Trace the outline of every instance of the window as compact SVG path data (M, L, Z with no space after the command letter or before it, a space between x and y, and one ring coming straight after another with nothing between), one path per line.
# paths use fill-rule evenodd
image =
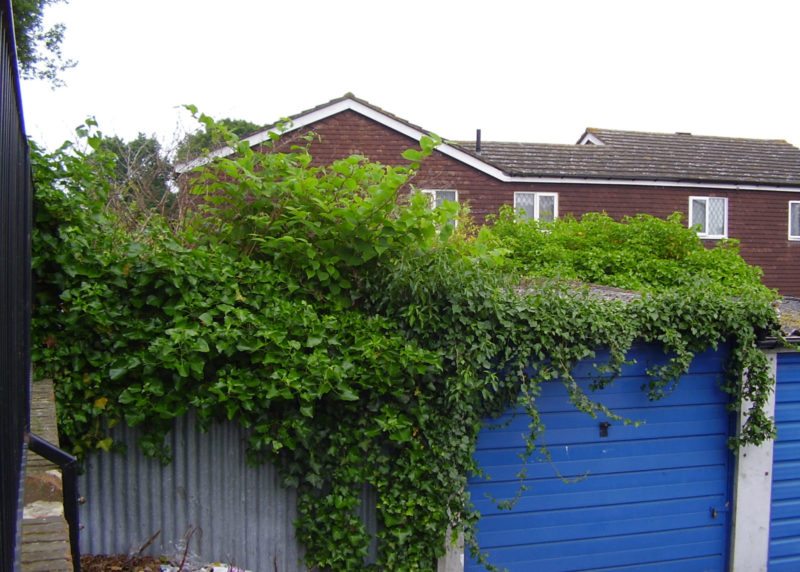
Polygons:
M525 218L537 220L544 222L552 222L558 217L558 195L554 193L514 192L514 207L515 211L523 211Z
M431 208L435 208L442 205L443 202L448 201L458 202L458 192L455 190L423 190L420 192L429 197Z
M713 197L689 197L689 225L698 228L698 236L702 238L727 238L727 198Z
M789 240L800 240L800 201L789 201Z
M446 190L439 189L435 190L421 190L421 193L428 197L430 206L433 209L440 206L447 201L458 203L458 192L455 190ZM451 226L456 227L457 225L457 220L452 219L447 221Z

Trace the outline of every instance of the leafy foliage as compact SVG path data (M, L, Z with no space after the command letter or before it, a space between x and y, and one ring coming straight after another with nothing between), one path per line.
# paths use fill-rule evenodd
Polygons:
M430 211L426 197L408 192L417 165L437 143L429 138L405 154L411 166L390 168L353 156L324 167L314 167L306 146L288 152L256 153L222 127L221 136L238 151L198 171L193 189L204 207L177 231L155 217L133 232L104 207L115 175L102 143L89 132L90 153L66 147L49 156L34 148L37 191L34 271L37 289L34 334L38 374L55 377L62 430L77 453L113 446L107 430L122 421L143 427L146 452L168 460L162 439L176 417L193 408L204 423L227 418L249 429L251 458L277 462L286 483L298 488L297 534L306 546L308 565L331 570L363 570L369 538L355 511L364 485L376 490L380 524L378 570L430 570L444 548L445 530L462 531L473 545L472 526L477 518L466 495L466 476L477 470L472 455L482 419L519 402L532 417L529 451L542 428L535 402L541 382L564 383L576 407L591 414L607 410L581 391L571 374L573 363L609 349L608 380L622 365L634 340L656 341L665 347L665 364L652 372L651 395L661 396L688 366L693 353L729 340L734 348L728 391L759 406L768 396L772 383L762 354L754 346L756 331L773 328L772 293L754 284L731 286L706 275L701 289L687 277L673 288L656 289L656 269L637 277L634 268L618 273L647 285L645 297L630 303L600 301L585 291L541 280L520 295L517 271L533 267L522 255L538 237L504 219L473 242L447 222L458 214L454 203ZM758 443L772 433L771 422L755 412L740 439ZM666 251L692 251L691 240L670 227L665 230ZM542 274L584 277L566 266ZM661 248L646 241L636 248ZM597 219L612 232L612 222Z
M60 73L75 66L75 62L63 58L61 49L65 28L63 24L56 24L49 29L45 29L44 22L44 10L47 6L67 0L16 0L12 3L16 43L17 57L23 76L30 79L34 78L46 80L56 87L63 85L63 81L58 77Z
M506 248L510 265L525 275L566 279L643 291L661 291L688 286L701 279L719 285L733 295L741 288L757 287L760 283L761 270L748 264L739 256L737 240L722 240L713 248L705 248L695 232L685 227L678 212L664 220L643 213L617 222L605 213L590 213L578 220L568 217L544 224L534 220L520 220L510 207L504 207L491 226L484 229L481 239L496 248Z
M212 128L186 134L176 148L176 160L181 161L188 161L194 159L215 148L224 146L227 142L224 135L218 129ZM241 138L252 134L259 130L262 126L244 119L223 118L216 121L216 125L220 126L237 137Z

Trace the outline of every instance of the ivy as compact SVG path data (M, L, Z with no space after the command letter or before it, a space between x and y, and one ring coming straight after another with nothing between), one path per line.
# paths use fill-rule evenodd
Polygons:
M535 406L541 383L563 382L576 406L589 414L612 413L580 389L570 373L575 363L606 350L610 356L598 385L612 382L636 341L658 342L665 348L666 364L651 372L650 394L655 399L667 393L698 351L727 342L734 349L727 383L734 407L745 401L752 403L748 424L732 445L761 442L773 433L772 423L759 412L772 387L766 362L755 344L758 333L774 331L773 293L757 284L758 272L745 265L731 245L701 253L694 233L677 222L637 218L620 225L601 215L546 227L517 221L507 212L473 238L471 224L450 225L458 210L453 204L431 211L425 197L413 192L414 170L438 142L429 138L405 155L407 166L382 166L356 156L318 167L304 144L288 150L276 136L273 153L258 153L230 138L238 154L217 160L192 176L197 215L176 227L154 216L135 231L125 230L104 207L110 161L95 144L87 152L65 147L50 156L34 147L36 195L34 357L38 375L55 378L61 430L76 453L113 448L108 429L121 422L143 428L143 450L168 462L164 438L176 418L193 409L204 424L229 419L248 430L250 459L277 463L286 484L298 488L297 535L305 545L308 566L331 570L363 570L370 538L356 514L365 485L376 493L379 522L377 570L430 570L445 548L445 531L463 532L473 549L475 514L467 497L467 476L479 470L472 455L483 420L519 403L531 415L530 453L543 427ZM599 281L641 289L645 294L629 302L602 300L557 278ZM597 236L620 249L585 243ZM695 266L676 275L690 258Z

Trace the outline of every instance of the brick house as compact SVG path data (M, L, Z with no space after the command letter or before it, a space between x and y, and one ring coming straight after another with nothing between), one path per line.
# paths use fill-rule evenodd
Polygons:
M800 150L785 141L696 136L688 133L661 134L587 128L575 145L492 142L481 141L459 142L446 140L423 165L414 183L437 201L452 200L468 204L478 223L505 203L523 209L529 216L545 220L569 214L577 218L588 212L604 211L615 218L641 213L662 217L681 211L687 224L698 225L700 237L710 244L721 238L740 239L742 257L764 270L764 283L786 295L800 297ZM291 117L291 131L314 131L320 138L310 146L315 162L324 163L356 153L387 164L402 163L401 153L430 132L349 94ZM269 128L247 138L256 147L269 137ZM190 169L192 163L180 167L178 172ZM214 154L220 155L231 151L223 148Z

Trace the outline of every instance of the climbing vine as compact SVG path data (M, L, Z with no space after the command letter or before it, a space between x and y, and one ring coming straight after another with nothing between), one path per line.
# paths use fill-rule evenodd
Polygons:
M377 492L379 556L374 569L430 570L445 547L445 531L463 532L470 543L476 518L466 493L466 477L477 469L472 456L482 420L518 402L531 416L530 451L542 426L534 402L542 382L563 382L576 406L592 415L607 410L580 389L570 373L575 363L605 348L611 357L600 383L609 383L635 341L658 342L665 348L665 364L651 372L650 392L655 399L669 390L697 352L724 342L733 347L728 390L737 404L745 398L755 405L739 441L758 443L772 434L772 423L758 412L773 387L765 362L755 345L757 333L774 329L773 293L758 284L758 275L740 262L734 250L718 253L670 288L642 287L643 297L628 302L599 300L581 287L567 286L556 277L586 280L578 270L538 273L514 246L560 232L514 221L510 213L475 238L448 222L458 214L455 204L430 211L426 198L413 192L414 171L437 143L431 138L405 153L406 166L382 166L355 155L322 167L314 163L306 145L286 150L276 136L272 153L257 153L232 139L238 153L205 166L190 179L197 215L176 225L155 217L137 231L124 230L105 209L110 158L102 154L98 133L88 131L89 150L67 147L49 155L34 147L36 185L34 357L38 375L55 378L61 431L76 453L115 447L108 431L120 422L142 427L145 452L169 460L163 439L177 417L193 409L204 424L227 418L248 429L251 459L276 462L286 484L298 488L297 534L306 547L307 565L332 570L363 570L370 538L356 513L364 485ZM647 221L654 241L661 233L680 240L682 252L693 252L692 232ZM719 256L742 270L734 288L710 271Z

